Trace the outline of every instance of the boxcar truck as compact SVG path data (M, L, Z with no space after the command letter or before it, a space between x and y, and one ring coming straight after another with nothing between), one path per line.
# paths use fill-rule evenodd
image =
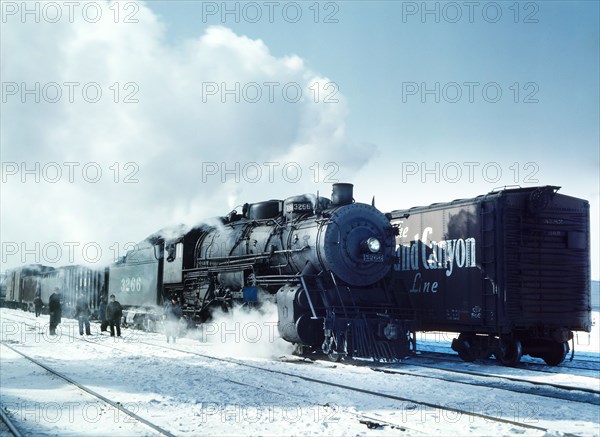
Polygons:
M516 365L525 354L544 359L548 365L558 365L565 359L574 331L591 331L591 277L589 204L586 200L558 194L559 187L544 186L532 188L505 189L476 197L391 212L392 222L397 228L397 260L394 270L400 292L408 294L415 313L416 331L443 331L461 333L451 346L465 362L493 355L505 365Z

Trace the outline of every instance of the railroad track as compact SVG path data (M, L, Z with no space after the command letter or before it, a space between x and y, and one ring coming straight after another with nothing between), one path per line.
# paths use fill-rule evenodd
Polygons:
M186 350L168 345L152 343L153 342L135 341L138 343L150 346L174 351L224 363L240 366L273 375L280 375L286 380L292 378L306 382L339 390L351 392L383 399L406 403L419 407L425 407L437 412L444 411L461 416L483 419L488 423L493 422L505 424L524 430L546 432L548 428L495 416L470 410L429 402L418 401L410 398L335 382L316 378L291 372L267 368L232 358L225 358ZM369 427L387 426L393 429L422 434L421 430L408 428L404 423L400 424L363 414L356 415L359 421ZM219 379L276 394L292 396L293 394L265 388L264 384L258 385L219 376ZM132 353L129 350L112 345L97 342L84 337L72 336L72 338L88 343L113 349L128 354ZM21 321L35 329L40 328ZM272 381L272 377L267 379Z
M446 359L434 356L424 355L410 356L407 361L395 364L395 366L410 368L424 368L446 373L478 377L488 380L479 382L445 377L438 375L423 375L410 370L404 371L392 367L387 363L374 363L366 361L358 361L351 363L354 365L368 367L375 371L386 373L420 377L477 386L487 387L519 393L528 394L574 402L578 402L595 405L600 405L600 390L585 387L537 381L532 379L525 379L521 376L501 375L497 374L480 372L468 369L446 368L419 362L421 358L425 360L441 360L453 363L464 364L465 368L468 364L459 359ZM502 381L497 382L489 381L493 379L507 381L519 384L509 387ZM590 372L586 375L578 375L580 376L597 378L599 374ZM503 366L494 365L488 367L494 369L510 369ZM329 363L326 357L314 360ZM556 393L556 389L566 393ZM540 372L532 369L525 369L534 372ZM528 384L535 387L522 387ZM560 372L550 372L556 374Z
M419 401L405 397L375 391L362 388L320 379L285 371L266 368L236 359L219 357L203 353L195 352L167 345L141 341L135 341L138 343L175 351L221 362L233 364L272 374L278 374L287 378L296 378L308 382L328 386L334 388L396 401L405 402L436 410L443 410L462 415L476 417L525 429L547 432L547 428L539 426L459 408L453 408L446 405ZM581 393L574 396L566 397L551 393L552 394L520 390L508 389L499 385L493 388L538 396L544 396L567 401L589 403L591 398L593 405L598 405L598 391L592 390L587 391L572 387L560 386L556 384L538 383L536 385L540 387L546 386L546 389L560 390L573 392L577 390L584 391L583 395L588 397L584 399ZM488 384L466 381L421 375L391 369L372 368L375 370L417 377L423 377L433 379L440 379L449 382L490 387ZM388 426L397 429L414 431L404 425L384 421L379 418L370 418L362 415L360 421L368 426ZM130 351L83 338L73 336L74 338L118 350L125 353L130 353ZM257 389L270 391L262 385L258 386L226 378L220 377L233 383L244 385ZM484 374L476 375L471 372L453 371L454 374L464 373L470 376L476 376L488 378L493 376ZM494 375L495 378L510 379L503 376ZM445 371L448 369L439 369L434 367L434 369ZM282 394L279 390L272 393Z
M427 356L415 356L402 363L403 367L411 365L442 370L457 373L485 377L502 378L510 381L530 383L539 386L551 387L568 391L581 391L587 393L600 395L600 390L574 385L568 385L549 382L541 382L528 378L524 379L522 375L516 375L479 372L468 367L473 367L473 364L460 361L440 359L440 361L446 361L452 363L457 362L463 365L461 368L451 368L441 367L425 362L424 363L419 361L432 361L438 359ZM500 372L511 372L515 369L538 373L566 374L575 377L591 378L598 379L600 376L600 372L590 371L583 374L572 372L543 372L542 370L521 368L520 367L514 368L492 365L482 365L477 367L493 371L497 369Z
M446 373L479 377L485 379L480 381L466 380L457 379L456 376L450 378L439 375L422 375L417 373L413 370L404 371L390 368L370 367L375 371L393 374L408 375L412 376L458 383L469 385L500 389L516 393L520 393L568 401L596 405L600 405L600 390L588 389L589 388L567 386L560 384L547 383L514 377L489 374L467 370L447 369L425 364L402 364L403 367L413 368L425 368ZM505 382L491 380L506 380L516 382L511 387L507 387ZM567 391L567 393L557 393L556 390ZM534 387L526 387L531 384Z
M600 361L586 360L577 359L573 362L591 363L587 366L577 366L570 363L566 363L555 367L551 367L544 364L529 362L521 362L513 368L554 374L563 373L567 370L574 374L578 374L582 376L591 376L598 377L600 370ZM413 355L409 358L427 358L435 360L444 360L449 362L453 362L467 364L454 352L444 352L425 350L421 349L417 355ZM495 366L504 367L493 359L479 359L474 362L486 363Z
M232 358L223 358L164 345L141 341L138 343L175 351L225 363L232 364L272 374L277 374L289 378L295 378L304 381L339 389L390 400L408 403L429 408L436 411L444 410L456 414L484 419L489 422L496 422L536 431L548 432L547 428L467 410L434 403L420 401L400 396L378 392L371 390L324 380L279 370L269 369ZM388 426L392 429L397 429L414 433L423 434L423 431L409 428L404 424L400 424L365 415L359 414L359 421L369 427ZM227 378L219 377L220 379L262 390L266 390L275 394L282 394L281 392L265 389L262 385L258 386ZM285 394L289 396L294 396L290 393ZM118 349L124 352L128 351Z
M14 422L10 417L4 407L0 405L0 418L3 425L0 429L3 436L6 432L10 432L14 437L22 437L22 435L16 426Z
M51 374L65 381L106 404L130 417L136 421L155 431L159 434L169 437L175 437L172 433L147 420L126 408L120 403L111 400L97 392L87 387L36 359L26 354L14 347L4 342L1 343L1 344L24 358L30 362L42 368ZM4 422L4 412L2 418Z

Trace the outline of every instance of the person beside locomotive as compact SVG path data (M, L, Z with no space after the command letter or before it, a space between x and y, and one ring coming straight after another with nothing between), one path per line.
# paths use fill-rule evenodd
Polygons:
M40 316L43 306L43 302L40 295L39 291L38 291L35 296L34 300L33 300L35 311L35 316L36 318Z
M61 322L62 311L60 290L57 288L55 288L53 293L49 298L49 311L50 319L49 323L50 335L56 335L56 328Z
M171 336L173 339L173 343L176 343L176 338L178 333L179 327L179 322L183 314L182 309L177 300L176 297L172 297L171 301L166 304L164 312L165 316L165 332L167 340L169 344Z
M110 301L107 306L106 311L106 318L108 321L110 329L110 335L115 337L115 326L116 330L117 337L121 337L121 327L120 327L122 315L122 308L120 303L115 299L115 295L113 293L110 297Z
M98 309L98 316L101 323L100 330L102 332L106 332L109 330L107 329L109 324L106 312L107 308L107 305L106 298L103 294L100 298L100 303Z
M86 335L91 335L90 324L89 319L91 312L87 300L86 296L81 292L76 302L76 308L75 317L78 321L79 329L79 334L83 336L83 329L85 324Z

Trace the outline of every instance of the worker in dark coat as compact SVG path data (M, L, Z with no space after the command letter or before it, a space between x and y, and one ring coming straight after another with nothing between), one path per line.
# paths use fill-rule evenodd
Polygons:
M168 344L172 336L174 344L176 342L176 338L178 334L179 328L179 322L183 314L181 307L178 303L175 297L173 297L170 303L169 301L165 307L165 332L167 339Z
M86 335L91 335L89 318L91 314L87 299L83 293L80 294L76 302L76 307L75 318L78 319L79 325L79 329L80 335L83 335L83 329L85 324Z
M115 326L116 328L117 336L120 337L121 335L121 331L120 327L122 315L122 308L119 302L115 300L115 296L114 294L110 296L110 301L107 306L106 313L106 317L108 321L110 328L110 335L113 336L115 335Z
M56 335L56 328L61 322L62 311L61 302L61 296L58 288L57 287L49 298L49 303L50 325L50 335Z
M36 293L35 297L33 301L35 309L35 316L38 317L41 313L42 308L43 306L43 302L41 298L39 293Z
M98 313L98 317L101 323L101 332L107 332L107 328L109 324L106 314L107 306L106 298L103 294L103 296L101 296L100 301Z

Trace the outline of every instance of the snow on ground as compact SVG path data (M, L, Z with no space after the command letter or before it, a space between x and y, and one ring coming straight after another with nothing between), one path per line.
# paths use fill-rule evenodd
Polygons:
M419 377L376 372L365 366L323 362L312 363L282 362L279 357L290 352L290 346L278 338L273 312L268 312L259 320L255 315L238 312L220 317L189 338L177 339L176 351L162 347L167 345L162 335L124 329L121 339L99 334L99 324L92 324L92 336L81 341L75 320L64 319L55 338L48 335L48 315L36 319L32 313L3 309L0 313L0 331L2 341L62 372L80 383L125 406L150 421L178 435L418 435L496 435L523 434L524 429L464 414L405 401L386 399L261 370L270 369L372 390L414 400L483 413L545 428L556 434L599 435L600 431L598 407L591 405ZM21 428L34 435L156 435L154 431L73 387L26 360L3 345L0 349L0 370L1 402ZM258 367L254 369L190 354L186 350L221 357L233 357ZM596 324L594 328L586 358L598 360L598 315L595 311ZM567 374L548 375L565 383L574 382L578 377ZM511 375L532 376L526 370L510 369ZM397 424L368 428L368 421ZM526 430L526 435L543 435L544 431ZM586 384L594 385L594 378L587 378Z

